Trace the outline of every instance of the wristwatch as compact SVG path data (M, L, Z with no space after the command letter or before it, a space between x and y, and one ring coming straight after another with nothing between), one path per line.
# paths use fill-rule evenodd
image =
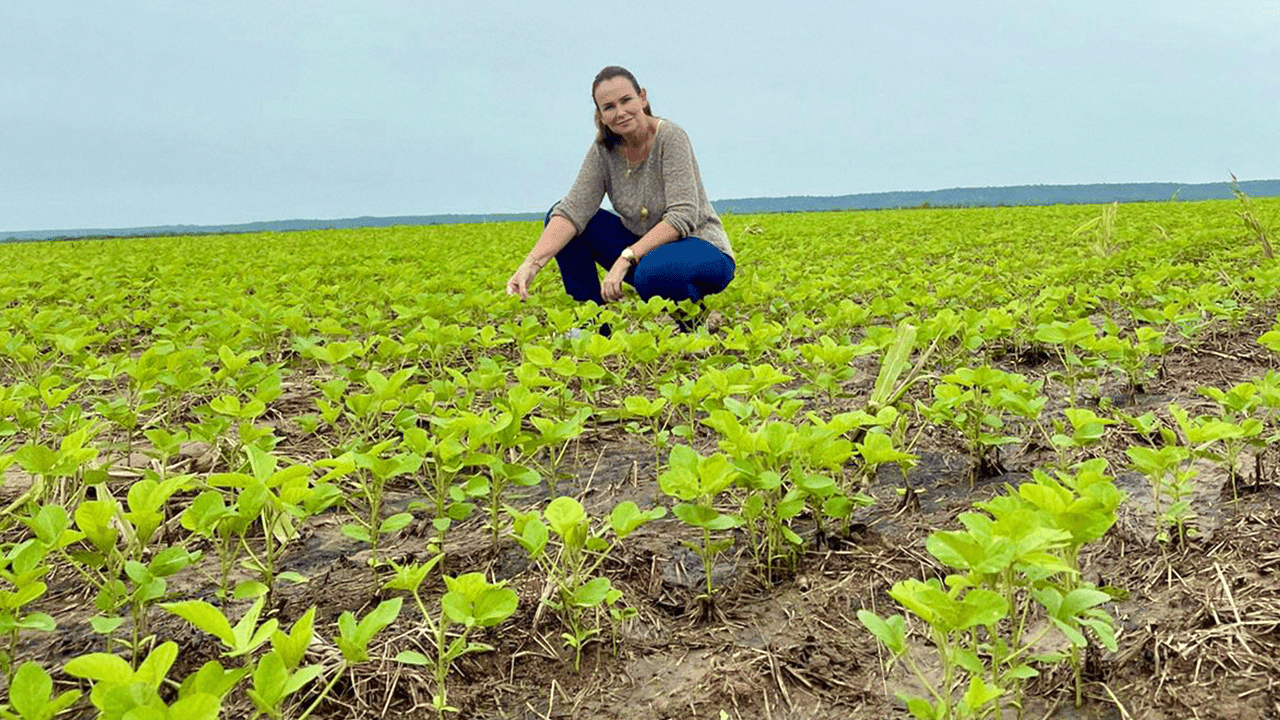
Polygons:
M635 254L631 247L629 245L621 252L620 257L627 260L634 267L638 262L639 258Z

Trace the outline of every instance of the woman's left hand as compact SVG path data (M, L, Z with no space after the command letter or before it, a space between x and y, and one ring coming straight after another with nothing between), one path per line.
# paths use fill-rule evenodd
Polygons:
M607 302L613 302L623 299L622 283L632 264L624 258L619 257L601 282L601 296Z

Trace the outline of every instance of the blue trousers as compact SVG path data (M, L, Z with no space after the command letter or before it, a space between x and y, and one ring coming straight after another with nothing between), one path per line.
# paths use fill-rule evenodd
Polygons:
M706 296L722 291L734 277L735 263L729 256L704 239L690 236L664 244L647 253L625 276L624 281L632 286L643 300L656 296L677 302L684 300L699 302ZM591 301L604 305L597 265L609 270L625 248L640 239L625 227L617 215L601 208L588 223L555 257L567 293L577 301ZM550 210L545 218L548 223L551 215Z

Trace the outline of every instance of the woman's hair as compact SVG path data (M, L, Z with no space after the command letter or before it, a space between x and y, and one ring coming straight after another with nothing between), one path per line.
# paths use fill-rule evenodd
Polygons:
M595 104L594 92L602 82L618 77L625 77L630 83L638 95L641 89L633 74L621 66L607 66L596 75L591 88L593 104ZM600 143L607 149L612 150L621 142L622 138L608 128L602 121L597 106L594 116L594 120L597 127L597 133L596 142ZM654 116L651 109L646 103L645 113L650 116Z

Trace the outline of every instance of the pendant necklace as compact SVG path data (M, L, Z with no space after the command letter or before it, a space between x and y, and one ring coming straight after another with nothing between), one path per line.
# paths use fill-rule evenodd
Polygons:
M642 147L644 151L640 159L636 161L632 161L627 155L624 148L623 156L627 166L625 173L626 177L631 178L648 157L654 138L656 138L656 127L654 131Z

